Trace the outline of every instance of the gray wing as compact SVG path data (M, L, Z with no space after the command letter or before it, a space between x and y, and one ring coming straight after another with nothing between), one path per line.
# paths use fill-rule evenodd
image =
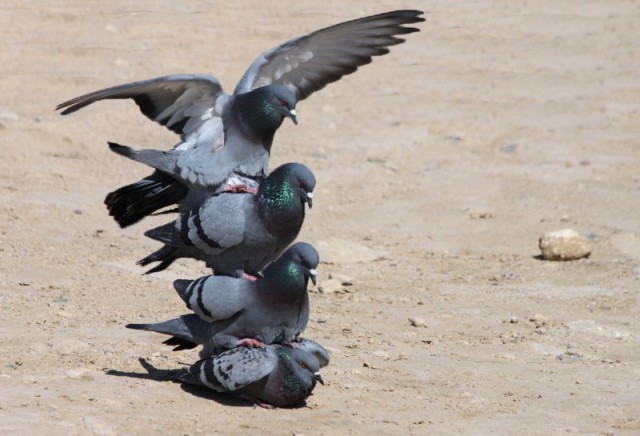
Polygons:
M189 370L191 374L207 387L219 392L232 392L240 389L267 376L277 367L277 357L269 349L238 347L213 357L207 358L195 363Z
M179 134L184 141L195 132L202 136L203 125L209 129L218 128L217 124L221 124L220 116L223 105L228 97L224 92L217 79L209 75L171 75L162 77L125 84L93 92L62 103L57 106L56 110L64 109L60 114L65 115L72 113L97 101L108 99L133 99L145 116ZM218 118L217 122L210 122Z
M249 203L253 195L237 193L235 194L223 194L214 196L208 200L197 210L190 211L188 217L182 216L182 227L186 223L188 240L195 246L207 254L216 255L243 242L246 223L246 216L244 208L249 207Z
M358 67L371 62L371 56L385 55L389 51L386 47L402 43L404 40L395 36L419 31L411 27L403 27L404 24L421 22L425 19L418 16L424 12L415 10L399 10L349 21L319 30L307 35L293 39L261 55L247 70L234 91L236 95L273 83L286 84L297 96L298 100L302 100L314 92L350 73L356 71Z
M210 322L227 321L232 322L232 318L240 316L245 309L255 303L253 291L253 283L249 280L223 276L211 276L202 277L193 281L185 280L178 280L174 281L174 287L187 306L203 320Z

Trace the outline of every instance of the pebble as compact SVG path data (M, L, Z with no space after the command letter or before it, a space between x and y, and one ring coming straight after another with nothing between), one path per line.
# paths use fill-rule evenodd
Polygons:
M89 350L91 346L85 342L69 337L56 337L48 342L48 345L60 355L65 355L80 354Z
M470 218L473 219L489 219L494 217L494 213L490 210L485 208L473 208L475 209L471 209L468 213Z
M114 430L111 428L107 422L92 416L85 416L83 419L83 423L87 431L94 434L101 435L110 435L115 434Z
M425 325L425 320L421 318L417 317L412 317L408 318L408 320L411 325L415 327L421 327Z
M515 360L516 358L514 354L513 353L505 352L501 352L496 356L499 358L507 360Z
M353 280L350 276L343 274L339 273L335 273L331 272L333 273L329 273L329 279L335 279L340 281L343 286L349 286L353 285Z
M0 119L8 121L16 121L20 118L18 114L14 112L8 111L3 111L1 112L0 113Z
M570 260L574 260L587 257L591 254L592 246L591 242L587 239L579 234L574 229L563 229L557 231L547 232L542 235L539 240L539 247L542 253L542 257L546 260L560 260L565 261Z
M600 324L593 320L575 320L577 321L568 322L567 325L570 329L576 331L613 339L624 339L630 337L631 333L627 331Z
M321 282L318 288L320 293L327 294L339 293L343 291L343 287L341 281L334 279L329 279Z
M383 259L388 254L384 251L376 250L355 242L336 238L332 238L328 240L318 241L316 247L322 255L321 262L331 264L366 263Z
M388 353L382 350L377 350L373 352L373 354L374 356L382 358L387 359L390 357Z
M518 145L514 143L507 143L500 147L500 152L508 154L514 153L517 151Z

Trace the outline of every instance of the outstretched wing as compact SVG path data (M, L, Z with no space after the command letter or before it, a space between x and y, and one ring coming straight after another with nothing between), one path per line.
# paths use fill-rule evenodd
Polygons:
M276 356L267 349L256 348L238 347L225 352L216 356L201 360L190 367L189 372L204 385L218 392L232 392L238 390L267 376L275 369L277 362Z
M85 107L97 101L108 99L133 99L145 116L179 134L184 141L192 133L200 129L209 120L220 117L222 107L228 97L224 92L217 79L209 75L171 75L162 77L125 84L93 92L62 103L57 106L56 110L64 109L60 114L67 115Z
M234 94L241 94L256 88L274 83L287 85L297 96L298 100L304 99L314 92L339 79L343 76L354 72L360 66L370 63L372 56L384 55L390 51L387 47L405 42L396 36L415 32L419 29L402 25L424 21L423 12L415 10L398 10L345 22L319 30L307 35L293 39L263 54L253 62L236 87Z

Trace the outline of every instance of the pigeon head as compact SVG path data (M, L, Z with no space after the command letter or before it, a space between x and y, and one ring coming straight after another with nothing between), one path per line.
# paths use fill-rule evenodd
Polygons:
M270 103L276 108L278 113L282 116L282 120L287 117L291 119L297 126L297 113L295 107L296 107L297 99L295 95L287 86L278 84L277 84L267 86L270 90Z
M310 278L314 285L316 285L317 269L319 262L319 255L316 249L310 244L304 242L300 242L291 246L286 253L290 259L302 266L306 280Z
M314 355L317 359L319 363L321 368L328 365L330 361L330 356L328 350L318 343L310 339L300 338L298 342L295 343L296 348L306 351Z
M297 348L292 348L289 352L290 359L292 360L294 371L303 379L311 380L311 384L313 387L317 381L324 385L324 382L320 373L320 364L317 358L312 354L304 350Z
M290 164L298 186L300 197L302 201L308 203L310 209L312 207L313 191L316 183L314 174L305 166L301 164L292 163L294 164Z
M235 104L236 110L246 129L261 138L266 138L271 141L276 131L281 125L285 118L291 118L296 124L297 122L295 107L296 101L295 94L283 85L275 84L277 85L269 85L258 88L246 93L235 96Z
M308 203L310 208L312 207L313 192L316 182L314 174L305 165L298 163L287 163L277 168L273 173L276 177L280 173L284 174L289 185L297 194L302 204Z
M315 284L316 282L317 268L319 261L319 256L314 247L307 243L299 242L291 246L276 260L267 266L263 271L263 279L256 282L261 286L265 293L272 292L278 295L278 299L294 301L297 300L306 293L309 278Z
M265 221L265 225L270 232L274 234L284 233L288 234L295 229L296 233L300 228L304 215L304 204L308 203L312 207L313 192L316 182L313 173L304 165L297 163L288 163L278 167L260 184L256 201L260 202L263 209L259 212Z

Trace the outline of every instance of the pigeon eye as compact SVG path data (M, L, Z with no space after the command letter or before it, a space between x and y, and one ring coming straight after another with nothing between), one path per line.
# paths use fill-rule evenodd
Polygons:
M282 99L280 99L279 101L281 105L281 106L286 107L288 106L286 100Z
M308 367L306 363L302 363L300 364L301 368L305 369L309 368Z

